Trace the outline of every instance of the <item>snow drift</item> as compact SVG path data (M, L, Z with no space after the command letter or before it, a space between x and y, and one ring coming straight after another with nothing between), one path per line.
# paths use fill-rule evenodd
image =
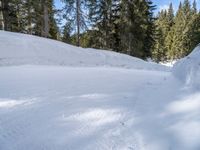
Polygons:
M196 87L200 86L200 43L193 51L191 54L184 58L179 60L174 66L173 69L173 74L187 85Z
M96 66L111 66L116 67L135 68L140 69L144 68L149 69L165 69L165 67L158 65L154 63L148 63L142 60L135 58L122 54L115 53L115 52L91 49L86 49L80 48L57 41L29 35L15 33L0 31L0 66L25 65L52 65L75 66L87 66L91 67Z

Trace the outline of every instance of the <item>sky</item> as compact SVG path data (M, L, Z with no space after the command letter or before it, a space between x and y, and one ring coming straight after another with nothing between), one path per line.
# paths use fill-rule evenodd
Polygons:
M157 6L157 10L155 10L155 14L156 13L161 10L163 9L167 9L170 3L172 2L172 3L174 7L175 12L178 8L180 1L184 2L183 1L185 0L152 0L155 5ZM196 0L197 4L198 4L198 8L200 8L200 0ZM193 1L193 0L190 0L192 5Z
M156 8L155 13L156 15L160 10L164 9L168 9L170 3L172 2L175 12L177 11L180 1L184 2L183 1L185 0L152 0L153 4L156 5L157 10ZM59 9L63 7L63 3L61 1L63 0L54 0L55 2L56 9L57 8ZM200 0L196 0L198 7L199 10L200 8ZM193 1L193 0L190 0L192 5ZM64 22L61 24L64 25Z
M155 13L156 13L162 9L167 9L170 3L172 2L175 10L175 12L178 8L178 6L180 2L181 1L183 2L183 0L156 0L152 0L153 2L157 7L156 11L155 9ZM55 4L56 8L61 8L63 4L62 5L61 0L55 0ZM200 0L196 0L198 5L198 8L200 8ZM192 4L193 1L194 0L190 0Z

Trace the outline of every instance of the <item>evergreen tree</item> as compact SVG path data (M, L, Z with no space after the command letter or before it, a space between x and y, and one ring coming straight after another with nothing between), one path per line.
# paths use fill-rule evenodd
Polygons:
M175 23L174 12L172 3L170 3L169 8L167 14L167 20L166 29L165 36L164 34L165 39L164 43L163 43L165 47L165 58L163 60L167 61L165 60L169 59L169 52L172 46L173 42L174 30L173 28ZM180 8L182 4L180 2Z
M20 1L18 0L2 0L0 1L1 5L1 20L2 18L1 23L2 29L3 29L7 31L18 31L19 33L19 18L18 18L20 7L19 9L20 5Z
M180 54L182 50L181 41L182 43L182 33L185 27L184 23L185 21L184 16L182 3L180 2L178 11L175 18L175 24L171 30L168 37L167 38L167 47L168 51L167 53L168 59L176 59L180 56L177 55Z
M50 1L49 6L49 38L55 39L59 40L60 36L60 32L57 21L59 19L55 19L55 16L58 12L55 8L53 1L54 0L48 0Z
M168 21L167 15L167 11L161 10L163 11L159 12L158 17L156 18L158 18L155 22L156 30L154 40L155 38L155 43L153 49L153 59L157 61L157 62L166 60L166 44L165 46L166 37L168 33L168 29L169 29L167 25L168 25L167 19Z
M168 29L169 27L168 32L173 25L174 23L174 12L173 5L174 4L170 3L169 8L167 12L167 17L168 27Z
M153 11L154 7L150 0L138 0L134 1L120 0L91 0L89 5L90 11L90 18L94 24L93 28L95 31L93 36L96 40L97 45L96 43L95 47L103 49L111 49L118 52L121 52L135 56L142 57L140 58L145 58L151 54L150 50L152 46L154 41L153 37L154 31L154 24Z
M0 23L1 28L6 30L9 31L19 32L37 35L57 39L57 35L59 32L54 16L53 0L1 0L1 7L0 16L1 20Z
M87 28L86 22L85 20L85 16L83 10L81 9L85 7L85 5L86 1L84 0L63 0L65 3L65 9L64 7L65 13L64 18L65 18L67 22L70 22L74 25L71 26L76 28L73 29L76 30L77 36L76 42L77 44L75 45L80 46L80 34L81 30L85 30L83 29Z
M67 22L64 27L63 32L62 41L66 43L71 44L71 33L72 31L71 22Z
M147 54L148 55L150 49L153 42L154 25L153 23L154 19L152 13L154 6L151 6L151 1L147 1L143 0L144 1L139 0L133 1L128 1L124 0L123 2L122 9L122 34L123 48L127 51L126 53L136 57L145 58Z
M196 8L196 4L195 0L193 3L193 7L191 7L189 0L185 0L183 4L181 3L180 2L179 8L175 17L174 21L174 25L172 25L171 29L167 36L166 41L167 58L170 59L176 59L181 58L189 54L199 41L199 32L200 34L199 25L199 16L197 13Z
M90 0L88 6L89 4L89 16L91 21L93 25L93 28L97 31L93 32L95 34L91 37L94 38L95 38L97 45L93 45L93 47L104 49L111 49L112 41L112 37L111 39L112 33L111 24L113 23L112 14L112 1L110 0Z
M142 58L152 57L152 50L153 46L155 43L154 37L155 35L156 27L154 23L155 23L155 19L153 11L155 10L155 6L151 0L147 0L146 3L147 3L146 5L145 14L146 18L145 16L146 22L145 20L146 24L145 22L146 27L145 30L146 28L146 33L144 41L144 53L142 54Z
M197 12L197 5L196 0L193 1L192 10L192 14L194 14L192 15L197 14L198 10Z

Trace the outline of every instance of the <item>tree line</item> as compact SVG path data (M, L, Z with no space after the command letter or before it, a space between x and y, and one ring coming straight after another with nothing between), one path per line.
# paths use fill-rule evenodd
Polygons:
M25 33L39 36L52 38L54 39L58 39L59 27L58 29L57 23L55 19L55 15L56 11L53 4L53 0L0 0L0 29L8 31Z
M191 5L189 0L184 0L184 2L180 3L178 11L175 13L171 3L168 10L163 10L156 16L153 14L156 7L151 0L70 0L60 0L64 7L59 10L55 8L53 0L0 0L0 29L8 31L25 33L59 40L71 44L83 47L87 47L110 50L145 59L150 57L156 61L164 61L181 58L188 54L200 40L200 14L197 8L196 0Z
M200 13L197 9L197 4L195 0L192 4L188 0L184 0L184 3L180 2L179 7L176 13L174 13L174 11L172 3L170 5L168 10L163 10L159 12L157 18L155 22L156 27L155 38L155 43L152 50L153 59L159 62L160 61L172 60L181 58L189 54L195 47L199 42L200 44Z
M67 7L66 10L67 14L71 14L66 23L63 34L64 36L63 41L70 43L75 44L75 41L80 40L78 43L83 47L90 47L100 49L112 50L118 52L129 54L129 55L139 57L144 59L151 56L151 48L154 42L153 35L155 29L153 11L155 8L151 0L136 0L132 1L128 0L67 0L63 2L65 2ZM85 31L80 33L70 34L74 31L73 29L75 21L78 28L80 24L80 30ZM79 1L79 5L75 5L76 2Z

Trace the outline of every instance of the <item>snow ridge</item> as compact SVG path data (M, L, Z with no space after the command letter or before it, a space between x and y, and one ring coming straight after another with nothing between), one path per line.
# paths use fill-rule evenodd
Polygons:
M188 56L184 58L179 60L174 66L173 69L173 73L175 76L176 77L183 82L188 86L196 88L200 87L200 43L192 52L192 53L188 55Z
M102 50L88 49L80 48L61 42L57 41L29 35L0 31L0 66L27 65L57 65L61 66L86 67L102 66L111 67L134 68L141 69L145 68L146 69L153 70L157 69L166 70L166 67L153 63L148 63L140 59L131 57L130 56L109 51Z

